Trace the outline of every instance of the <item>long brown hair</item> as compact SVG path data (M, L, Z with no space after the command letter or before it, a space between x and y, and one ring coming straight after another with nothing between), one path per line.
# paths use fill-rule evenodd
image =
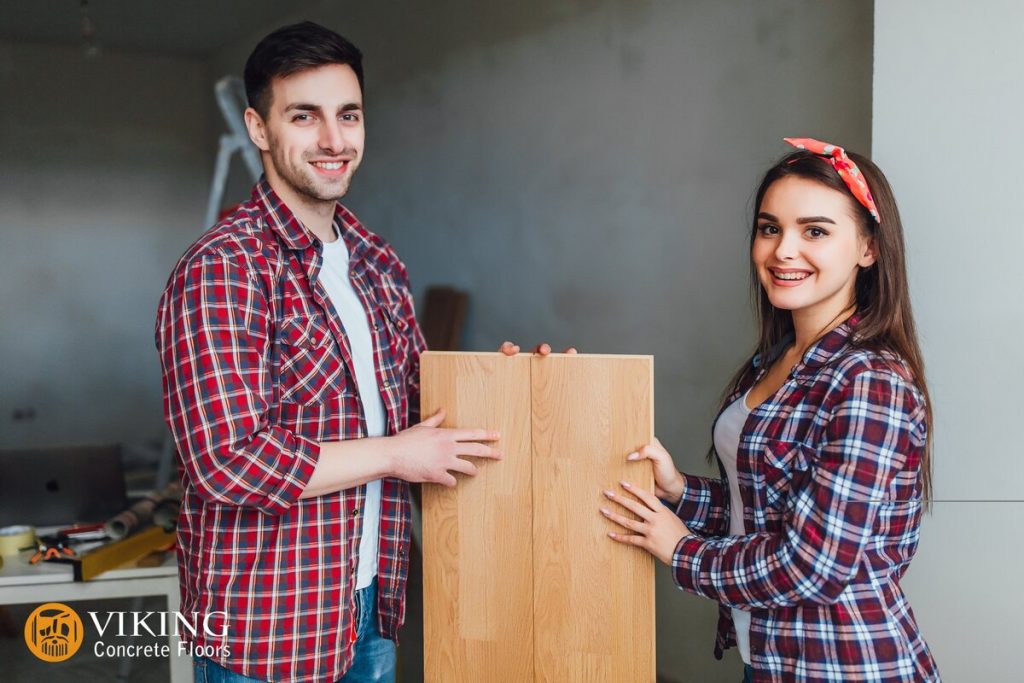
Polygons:
M785 156L766 172L756 193L750 239L751 251L757 234L757 218L765 193L774 182L790 176L812 180L848 195L862 235L872 237L874 241L875 264L859 270L855 284L855 304L858 321L850 342L856 347L894 354L905 362L911 377L899 365L893 368L916 386L924 396L927 427L926 445L921 463L921 486L926 505L931 501L932 409L910 301L902 224L892 189L882 172L869 158L848 151L849 158L857 164L873 196L880 219L877 223L868 210L858 202L833 167L821 157L810 152L799 150ZM773 307L759 279L752 259L750 265L750 287L759 329L759 336L756 351L735 374L727 390L727 397L756 372L752 360L758 355L768 362L770 354L793 330L791 312Z

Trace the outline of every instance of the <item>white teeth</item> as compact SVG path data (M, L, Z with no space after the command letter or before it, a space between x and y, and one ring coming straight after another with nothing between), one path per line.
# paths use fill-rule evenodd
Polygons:
M315 166L327 170L340 170L343 166L345 162L313 162Z
M778 279L783 280L800 280L805 279L809 275L806 273L787 273L773 272L774 276Z

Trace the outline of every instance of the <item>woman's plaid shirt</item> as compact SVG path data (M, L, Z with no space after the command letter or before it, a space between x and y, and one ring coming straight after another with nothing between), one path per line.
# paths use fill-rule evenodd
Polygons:
M927 432L923 396L908 379L909 372L900 360L852 346L850 323L845 323L820 339L794 368L784 387L749 415L741 436L737 459L737 477L744 506L746 536L728 536L730 498L725 477L714 479L686 476L687 488L676 512L696 534L682 539L673 558L673 575L680 588L721 602L715 657L735 643L729 606L751 611L750 650L756 681L938 681L940 674L898 584L917 548L922 507L920 473ZM739 398L767 371L767 362L727 399L726 405Z
M177 263L159 304L156 339L163 370L165 415L181 456L185 493L178 528L183 613L225 614L226 635L184 634L185 638L206 646L226 646L231 655L213 658L248 677L278 681L335 681L350 667L355 636L354 585L365 486L310 499L298 499L318 460L319 442L363 438L367 433L346 335L319 279L323 248L261 179L249 200L193 244ZM392 249L339 204L334 225L349 248L352 283L369 315L378 385L386 409L389 435L408 427L411 409L418 405L418 357L425 344L416 322L406 272ZM403 619L410 530L408 484L397 479L383 480L378 571L380 632L393 640ZM217 618L212 631L223 631Z

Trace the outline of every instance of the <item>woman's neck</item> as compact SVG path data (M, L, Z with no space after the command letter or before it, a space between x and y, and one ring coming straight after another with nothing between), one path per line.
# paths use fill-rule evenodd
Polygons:
M850 318L856 310L856 304L852 303L836 314L831 315L813 311L793 311L792 316L795 339L793 349L798 352L798 357L802 357L811 346L828 333Z

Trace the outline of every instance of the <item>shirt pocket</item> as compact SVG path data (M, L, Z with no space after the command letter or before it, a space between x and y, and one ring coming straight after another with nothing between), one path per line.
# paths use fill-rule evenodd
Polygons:
M781 512L786 508L792 491L801 486L811 467L815 450L802 442L773 440L768 442L764 450L763 467L765 502L767 509L776 512Z
M409 336L409 323L404 316L401 304L384 304L381 309L381 316L384 322L384 331L387 338L389 368L394 374L397 379L404 379L409 362L411 343Z
M307 405L320 402L347 392L346 371L339 351L324 317L320 315L287 317L279 323L277 337L279 365L278 370L278 383L281 401Z

